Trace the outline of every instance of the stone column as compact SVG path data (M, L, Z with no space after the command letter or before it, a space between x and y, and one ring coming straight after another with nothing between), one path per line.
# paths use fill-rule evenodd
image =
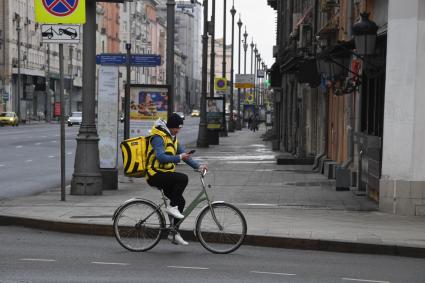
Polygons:
M419 0L403 1L389 0L388 26L387 57L386 85L384 123L383 153L382 160L382 176L380 182L380 210L402 215L425 215L425 148L424 144L425 130L425 94L425 1Z

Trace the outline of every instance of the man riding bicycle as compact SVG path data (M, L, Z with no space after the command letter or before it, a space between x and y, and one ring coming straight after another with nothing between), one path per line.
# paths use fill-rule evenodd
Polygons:
M170 200L170 204L165 211L171 216L170 220L174 222L174 218L180 219L184 218L183 212L185 204L185 200L183 197L183 193L188 183L188 175L174 171L177 164L182 160L194 169L201 170L207 170L207 165L201 165L190 157L192 156L185 151L184 147L178 142L177 135L183 125L183 120L178 114L174 113L169 118L166 123L160 119L155 122L150 132L151 138L148 148L147 161L147 172L146 177L147 183L151 186L163 189L165 196ZM168 238L173 244L188 245L178 232L174 234L170 233Z

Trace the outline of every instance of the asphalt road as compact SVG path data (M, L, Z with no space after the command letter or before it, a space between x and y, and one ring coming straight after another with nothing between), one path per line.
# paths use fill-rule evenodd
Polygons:
M203 249L199 243L193 241L186 247L176 246L164 239L151 251L144 253L136 253L125 250L111 237L87 236L44 231L4 225L0 230L2 243L0 247L0 282L186 282L206 283L213 282L254 282L331 283L335 282L350 283L423 283L425 276L425 260L421 259L387 256L350 254L313 251L291 250L243 246L231 255L214 255Z
M60 128L59 124L42 124L23 125L16 127L0 127L0 199L13 198L40 193L51 189L60 187ZM66 183L70 183L74 169L74 165L76 148L76 138L78 134L79 126L65 127L65 144L66 160L65 164L66 174ZM179 136L181 142L191 148L195 145L199 126L199 118L186 117L185 124ZM119 137L120 142L123 138L123 124L120 124ZM147 121L144 127L147 133L153 123Z

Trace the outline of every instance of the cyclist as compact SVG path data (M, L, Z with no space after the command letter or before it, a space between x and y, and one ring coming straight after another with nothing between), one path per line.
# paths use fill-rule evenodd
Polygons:
M177 135L183 125L183 120L178 114L174 113L169 118L166 123L159 118L155 123L150 132L151 138L148 148L147 161L147 172L146 177L147 183L151 186L161 188L164 192L165 196L170 200L170 204L165 211L170 215L170 221L174 224L174 218L180 219L184 218L183 211L185 204L185 200L183 197L183 193L188 183L188 175L175 171L176 164L183 160L186 163L193 168L199 170L207 170L207 165L201 165L190 157L192 156L185 151L184 147L178 142ZM189 245L181 236L178 232L169 234L168 238L172 243L182 245Z

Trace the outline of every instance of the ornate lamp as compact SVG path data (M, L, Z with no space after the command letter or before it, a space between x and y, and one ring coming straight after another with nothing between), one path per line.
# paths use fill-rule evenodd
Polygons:
M369 20L369 13L364 12L359 15L361 16L360 20L353 25L353 32L357 54L361 56L373 55L375 51L377 31L378 27L375 22Z

